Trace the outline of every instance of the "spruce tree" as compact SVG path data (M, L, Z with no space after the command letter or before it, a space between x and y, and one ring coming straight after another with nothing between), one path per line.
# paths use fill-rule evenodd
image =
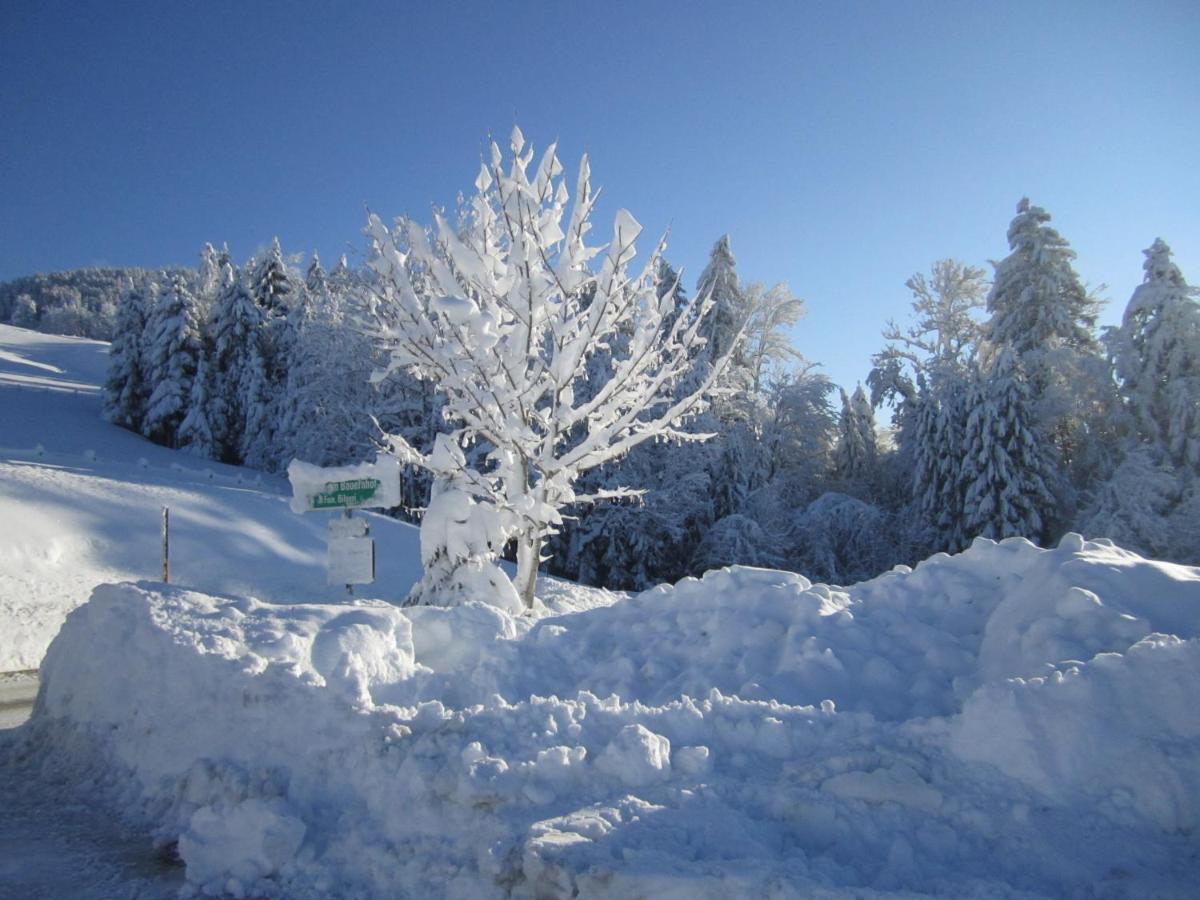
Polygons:
M964 484L964 526L966 534L999 539L1012 536L1024 536L1036 542L1045 540L1054 502L1049 485L1053 477L1039 442L1032 402L1032 393L1015 350L1005 347L999 353L988 376L977 383L968 402L969 412L966 422L962 475Z
M192 384L202 353L200 308L184 277L178 274L173 276L169 288L156 305L148 326L151 337L148 374L152 388L142 426L142 433L159 443L176 446L178 429L187 412L187 403L192 391Z
M130 279L119 301L114 337L110 349L109 372L105 388L104 414L107 420L122 427L136 431L140 429L150 388L142 363L141 341L146 330L147 313L143 288Z
M697 287L697 296L712 296L712 309L700 332L708 341L705 352L710 361L721 358L732 348L742 326L745 316L745 302L736 271L736 260L731 251L729 235L723 235L713 247L708 264L701 274ZM735 364L744 361L741 352L737 351L733 360Z
M1008 230L1009 255L995 266L993 285L987 299L987 310L992 315L984 330L990 344L1012 346L1034 384L1039 384L1047 377L1043 369L1050 364L1046 357L1051 350L1065 346L1082 353L1097 354L1099 349L1094 337L1097 304L1088 294L1072 266L1075 254L1065 239L1049 225L1050 215L1023 197Z
M240 462L246 417L245 395L252 368L263 369L262 352L264 313L255 303L243 279L227 260L222 267L221 281L224 286L213 315L212 326L214 397L222 408L214 411L210 423L219 458L227 462Z
M178 429L178 446L191 454L208 459L216 458L217 450L211 425L214 381L211 367L207 358L201 355L193 380L187 403L187 412Z
M1012 347L1036 399L1034 415L1039 429L1046 437L1062 476L1055 481L1064 517L1073 518L1076 497L1104 475L1111 456L1110 420L1115 401L1111 370L1094 335L1098 303L1087 291L1072 266L1075 255L1065 239L1049 225L1050 215L1023 198L1007 233L1011 253L995 267L994 281L986 303L991 316L984 328L985 337L992 347Z

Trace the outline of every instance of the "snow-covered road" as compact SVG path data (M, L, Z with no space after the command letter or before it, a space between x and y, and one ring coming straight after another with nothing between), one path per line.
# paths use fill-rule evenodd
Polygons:
M121 831L107 812L89 805L76 794L77 788L61 781L43 767L39 759L23 757L11 731L0 731L0 850L0 900L154 900L176 896L183 883L183 869L154 850L148 836Z
M17 672L13 673L0 673L0 730L14 728L28 719L37 693L38 683L36 672Z

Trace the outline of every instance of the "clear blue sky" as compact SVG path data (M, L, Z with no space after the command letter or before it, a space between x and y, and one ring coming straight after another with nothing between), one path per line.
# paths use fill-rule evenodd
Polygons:
M907 314L906 277L945 255L980 264L1006 254L1005 230L1022 194L1046 208L1079 255L1078 269L1087 282L1109 284L1106 322L1115 321L1141 273L1141 250L1160 235L1172 245L1186 276L1200 284L1200 4L1140 2L622 3L156 3L8 1L0 9L0 278L93 264L135 265L194 264L202 241L226 242L243 259L278 234L287 251L360 249L365 205L389 218L405 211L426 219L430 202L448 204L472 183L485 136L507 134L515 120L539 147L557 137L570 170L586 149L606 198L598 228L624 205L654 233L672 225L671 256L693 286L715 238L730 232L743 278L788 283L810 308L794 335L798 346L842 384L864 378L885 319Z

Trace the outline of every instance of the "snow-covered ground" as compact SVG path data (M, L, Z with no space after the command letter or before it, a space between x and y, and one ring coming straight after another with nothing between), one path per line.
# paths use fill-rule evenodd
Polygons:
M1193 897L1200 872L1200 570L1160 563L1072 535L1051 551L1017 540L975 546L847 589L813 584L797 575L738 567L625 598L547 581L540 587L552 608L516 618L487 605L403 610L391 604L417 576L415 531L373 518L384 568L375 598L349 603L323 584L323 518L291 514L281 484L237 485L239 470L187 461L99 423L94 391L76 396L60 384L95 385L103 346L6 329L0 352L0 411L20 436L0 442L46 453L0 454L0 524L7 530L0 586L0 641L16 612L42 624L4 649L19 669L32 664L71 607L41 666L42 688L32 720L0 738L0 776L22 792L0 820L0 850L33 854L31 865L6 868L26 896L49 896L34 846L64 846L122 889L61 896L163 896L168 892L305 897L799 897L828 896ZM168 501L182 523L175 586L156 584L158 508ZM132 834L154 834L159 852L119 835L95 850L68 839L99 830L106 809ZM39 822L28 851L6 837L21 812ZM15 374L53 383L47 394L15 389ZM85 806L75 818L44 812L67 797ZM91 586L130 577L142 583Z

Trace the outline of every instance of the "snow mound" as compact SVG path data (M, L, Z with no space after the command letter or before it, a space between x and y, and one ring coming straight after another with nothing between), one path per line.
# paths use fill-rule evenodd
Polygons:
M1190 701L1200 674L1200 570L1149 561L1111 546L1070 536L1054 551L1020 541L986 542L850 588L830 588L787 573L733 567L596 608L534 620L481 604L400 610L382 603L278 605L142 583L101 587L70 616L47 654L35 716L20 733L21 751L51 754L109 784L124 813L177 845L195 889L238 896L657 897L797 897L927 893L956 896L1190 896L1200 874L1200 706Z

